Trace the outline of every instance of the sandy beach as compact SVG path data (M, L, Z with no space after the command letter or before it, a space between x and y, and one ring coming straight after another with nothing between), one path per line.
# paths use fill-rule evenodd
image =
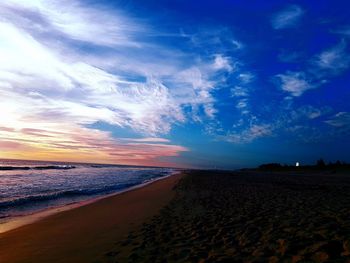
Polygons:
M116 249L110 252L111 260L106 262L294 262L350 262L350 175L312 173L277 173L249 172L241 173L197 171L191 173L182 180L176 188L176 196L158 215L118 243Z
M244 172L188 171L181 175L176 175L156 182L142 188L104 199L92 204L57 214L35 223L5 233L0 236L0 254L1 262L127 262L284 262L350 262L350 178L348 174L278 172L274 173L251 171Z
M70 262L74 263L83 262L99 262L104 259L106 253L114 248L115 241L121 238L134 228L153 216L165 205L171 200L174 194L173 188L182 175L174 175L167 178L152 183L141 188L106 198L90 204L70 210L58 213L47 217L37 222L0 234L0 261L5 263L26 262Z

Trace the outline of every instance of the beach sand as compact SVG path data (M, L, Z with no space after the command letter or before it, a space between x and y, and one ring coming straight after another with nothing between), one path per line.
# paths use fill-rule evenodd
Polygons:
M129 262L202 262L350 262L350 175L311 173L228 172L210 171L188 171L184 175L171 177L140 189L100 201L96 203L61 213L31 225L0 235L0 256L1 262Z
M84 262L100 262L100 259L104 260L105 255L108 251L113 250L115 241L121 238L131 230L156 214L165 205L173 198L174 194L173 188L182 175L174 175L167 178L159 180L143 187L97 201L97 202L52 215L34 223L0 234L0 263L33 262L34 263L47 262L70 262L75 263Z
M137 230L130 233L128 237L118 243L115 249L110 251L111 260L105 262L258 262L350 262L350 175L318 174L313 175L302 173L297 174L285 173L276 174L262 173L234 173L197 171L191 173L180 181L176 189L176 197L155 217Z

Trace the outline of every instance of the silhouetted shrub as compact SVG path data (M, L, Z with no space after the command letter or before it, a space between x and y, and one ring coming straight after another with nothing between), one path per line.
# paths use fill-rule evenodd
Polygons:
M270 163L266 164L263 164L259 166L259 169L264 170L272 170L281 169L282 167L283 166L279 163Z
M327 168L326 167L326 165L323 159L319 159L317 162L316 166L321 169Z

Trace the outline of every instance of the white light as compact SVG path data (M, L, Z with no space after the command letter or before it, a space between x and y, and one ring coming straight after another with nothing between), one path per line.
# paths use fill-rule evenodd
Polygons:
M300 166L299 162L296 162L296 167L299 167Z

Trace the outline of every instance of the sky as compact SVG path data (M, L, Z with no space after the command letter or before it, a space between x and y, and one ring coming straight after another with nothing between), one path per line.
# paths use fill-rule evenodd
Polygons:
M317 159L350 161L350 3L343 1L250 1L229 0L205 1L165 0L161 1L111 0L6 0L0 2L0 158L127 164L183 167L232 169L250 167L269 162L293 164L298 160L301 164L314 163Z

